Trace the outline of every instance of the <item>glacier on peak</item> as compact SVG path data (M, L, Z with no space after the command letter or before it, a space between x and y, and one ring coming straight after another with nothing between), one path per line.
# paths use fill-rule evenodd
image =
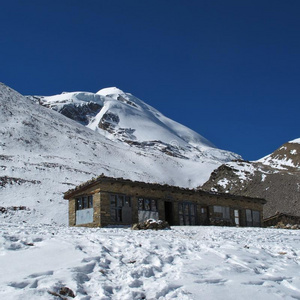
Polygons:
M69 110L76 110L70 106L78 107L75 109L81 114L85 111L78 108L80 106L84 106L88 103L94 102L99 105L98 110L91 113L90 110L86 110L89 116L84 116L78 117L73 111L73 119L90 119L83 124L89 128L112 138L124 141L131 141L144 142L159 141L166 144L174 144L188 151L189 148L196 148L201 151L208 149L215 148L214 152L219 150L209 141L201 135L181 124L168 118L154 108L130 93L126 93L116 87L110 87L99 90L97 93L81 92L76 92L50 96L39 96L41 104L64 114L63 109L69 114L65 116L70 117Z

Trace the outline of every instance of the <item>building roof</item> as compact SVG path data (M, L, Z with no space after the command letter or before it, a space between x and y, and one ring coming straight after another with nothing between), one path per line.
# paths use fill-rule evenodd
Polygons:
M98 184L106 182L114 183L115 182L125 184L129 184L135 186L140 186L153 189L160 190L169 190L170 192L193 193L197 193L201 195L205 195L220 196L226 198L254 201L264 204L268 201L262 198L255 198L246 196L242 196L234 195L227 193L219 193L206 191L199 189L191 189L168 185L167 184L149 183L138 181L133 181L128 179L120 178L109 177L102 174L97 177L87 181L77 186L73 189L71 189L64 193L64 199L69 199L76 195L77 195L85 191L86 189Z

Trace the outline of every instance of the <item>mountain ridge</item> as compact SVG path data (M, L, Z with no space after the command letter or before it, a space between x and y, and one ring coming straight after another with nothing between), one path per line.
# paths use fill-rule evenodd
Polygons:
M300 203L299 199L300 189L300 139L296 139L282 145L272 153L256 161L251 162L247 161L242 161L230 162L222 165L213 171L208 181L201 186L202 189L212 191L230 193L243 196L260 197L267 199L267 203L264 207L264 218L269 217L279 212L293 215L300 216Z

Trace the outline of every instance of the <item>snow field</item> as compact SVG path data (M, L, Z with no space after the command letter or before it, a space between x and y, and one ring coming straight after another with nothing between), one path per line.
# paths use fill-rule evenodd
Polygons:
M2 223L0 235L0 299L55 299L48 291L58 292L63 285L72 289L76 295L75 299L153 299L300 299L300 231L254 228L196 227L172 227L172 230L154 231L133 231L127 228L71 228L60 226Z

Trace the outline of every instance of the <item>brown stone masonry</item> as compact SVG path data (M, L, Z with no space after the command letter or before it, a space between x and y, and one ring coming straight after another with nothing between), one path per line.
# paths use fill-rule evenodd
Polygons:
M110 225L130 225L148 217L151 218L157 218L168 221L172 225L209 225L242 226L261 226L262 222L262 213L263 205L267 202L263 199L238 196L206 192L201 190L195 190L187 189L166 185L153 184L128 180L121 178L112 178L101 175L97 178L91 180L65 193L64 198L69 200L69 226L76 226L99 227ZM78 207L78 199L86 198L93 195L93 203L92 208L88 207ZM88 222L76 220L76 216L82 220L89 220Z

